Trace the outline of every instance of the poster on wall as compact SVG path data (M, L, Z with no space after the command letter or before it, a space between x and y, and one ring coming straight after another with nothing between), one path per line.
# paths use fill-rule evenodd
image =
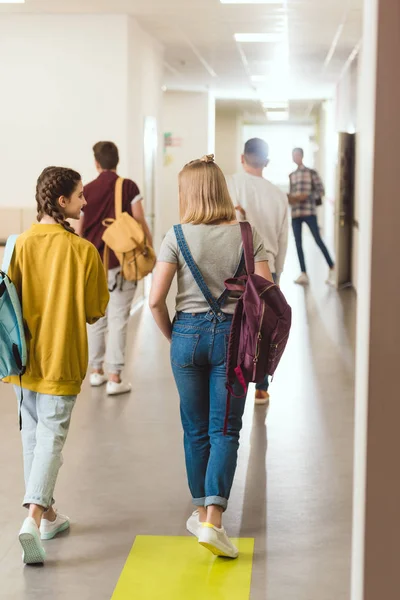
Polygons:
M174 160L173 152L171 152L171 148L182 147L183 143L182 138L178 137L174 137L172 132L165 132L164 135L164 166L168 166L172 164Z

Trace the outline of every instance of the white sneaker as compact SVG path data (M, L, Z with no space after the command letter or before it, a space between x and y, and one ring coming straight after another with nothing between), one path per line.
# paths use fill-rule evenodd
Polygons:
M19 534L19 540L23 550L23 554L22 559L25 564L40 564L45 562L46 554L41 542L39 529L34 519L30 517L25 519Z
M199 544L211 551L215 555L234 559L238 557L239 553L238 549L233 545L226 533L224 528L219 529L208 523L203 523L202 526L199 537Z
M70 527L70 520L68 517L61 514L57 512L55 521L52 522L46 519L42 518L40 529L41 539L44 540L48 540L52 539L57 535L62 532L66 530Z
M331 286L336 287L336 269L334 268L332 269L330 269L329 272L328 279L327 277L326 283Z
M309 283L309 278L307 274L308 273L302 273L295 281L296 284L301 285L308 285Z
M202 524L200 521L199 515L199 511L197 510L192 514L187 521L186 527L189 532L194 536L198 538L200 534L200 532L202 528Z
M128 393L131 391L132 387L133 386L129 383L122 382L118 383L112 381L108 381L106 391L108 395L117 395L121 394Z
M90 385L93 387L99 387L103 385L108 381L108 377L104 374L96 373L91 373L90 376Z

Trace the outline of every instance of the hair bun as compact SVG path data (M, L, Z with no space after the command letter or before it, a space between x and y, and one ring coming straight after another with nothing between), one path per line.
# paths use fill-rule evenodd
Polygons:
M203 162L207 163L214 163L214 154L204 155L200 160Z

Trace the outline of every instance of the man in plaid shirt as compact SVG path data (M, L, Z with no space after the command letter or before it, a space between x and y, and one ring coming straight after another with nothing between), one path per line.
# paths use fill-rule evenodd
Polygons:
M298 165L298 169L290 175L290 185L289 202L292 208L292 224L301 270L301 274L295 283L303 285L307 285L309 281L306 268L302 240L302 226L305 222L310 229L315 241L322 252L329 266L330 271L327 281L328 284L335 285L335 272L334 263L321 237L317 220L317 205L319 205L325 193L323 184L317 172L304 166L303 162L304 152L300 147L293 150L293 161Z

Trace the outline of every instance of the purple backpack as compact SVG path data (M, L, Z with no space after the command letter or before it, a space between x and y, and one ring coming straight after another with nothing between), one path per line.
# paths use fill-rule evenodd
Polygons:
M237 379L243 389L243 393L247 392L248 383L262 383L266 375L274 375L284 351L288 340L291 324L291 309L279 287L273 283L254 273L255 269L253 239L252 229L248 222L240 223L246 266L246 274L236 278L229 279L225 282L225 286L228 291L240 294L234 314L229 341L227 364L227 388L228 392L226 418L224 430L226 434L227 428L231 397L235 395L233 391L233 385Z

